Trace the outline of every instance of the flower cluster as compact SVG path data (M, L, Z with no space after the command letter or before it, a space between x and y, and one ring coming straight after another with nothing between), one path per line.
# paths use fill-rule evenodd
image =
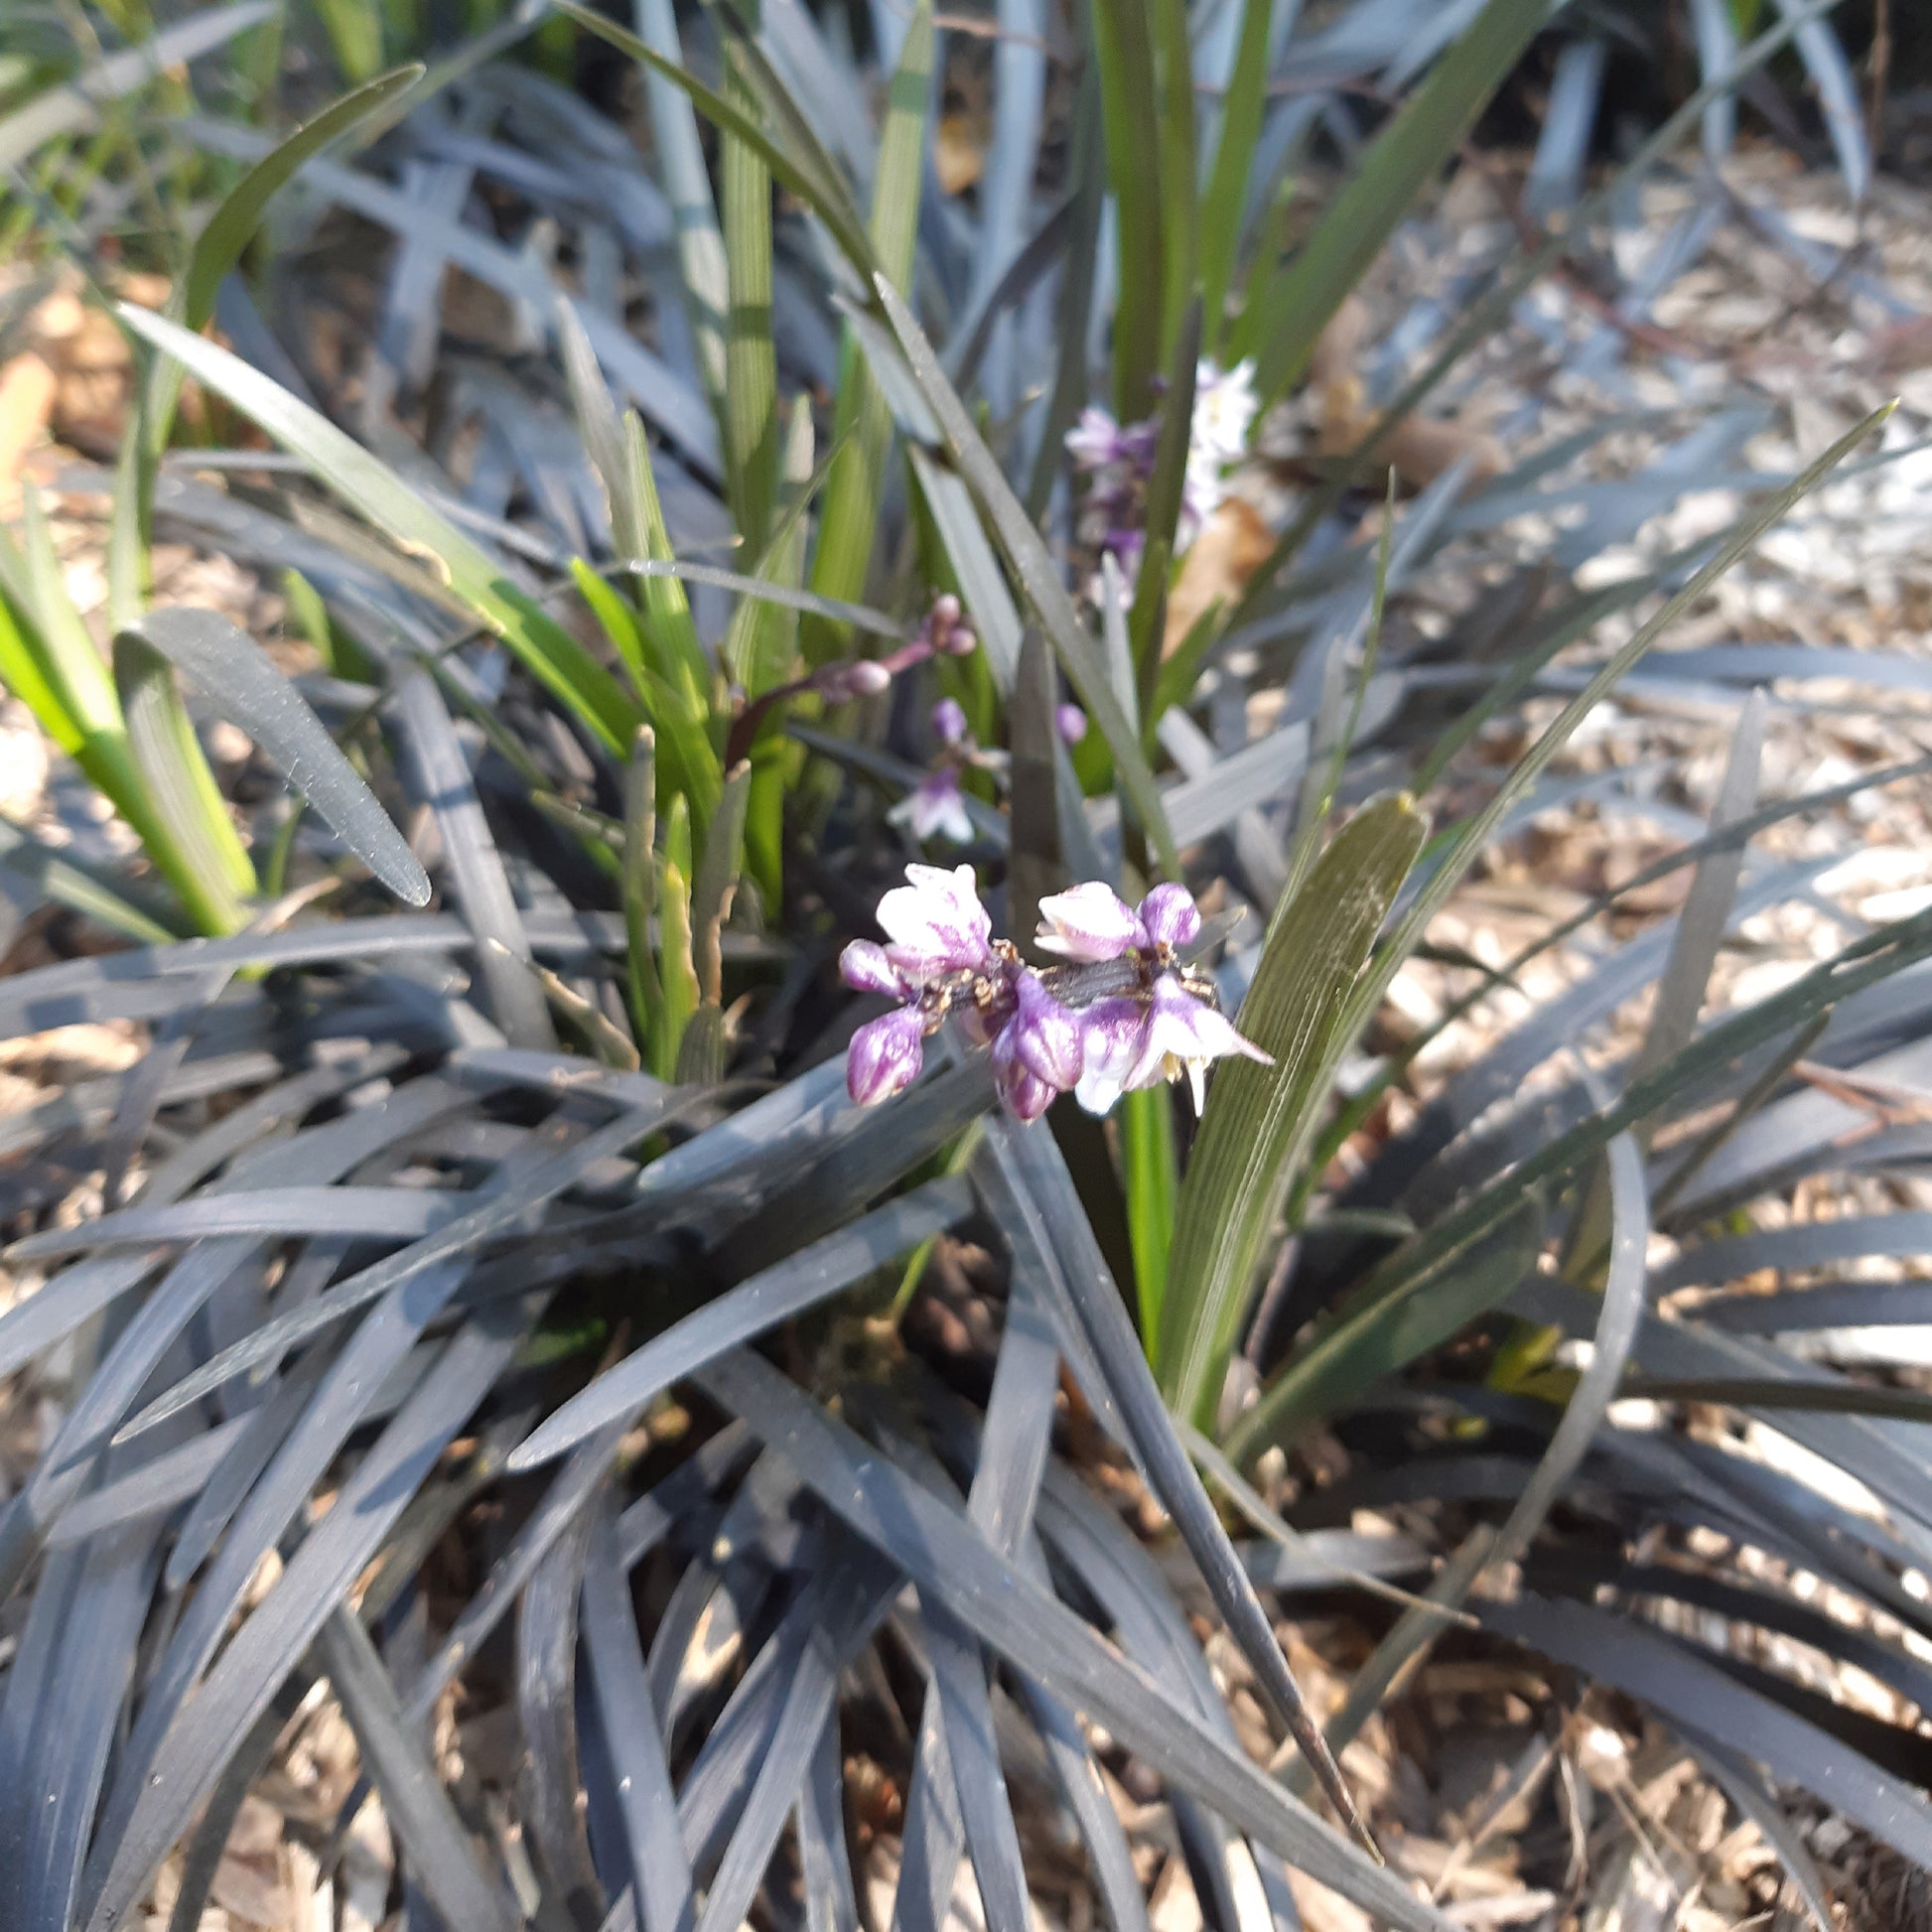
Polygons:
M1122 426L1106 410L1089 406L1065 439L1068 452L1085 481L1077 528L1083 544L1113 556L1130 588L1136 576L1145 541L1146 498L1161 435L1158 417ZM1226 470L1245 455L1248 435L1259 406L1253 385L1253 364L1245 361L1227 372L1204 360L1198 365L1180 511L1175 534L1175 555L1184 551L1226 495Z
M1026 965L1010 942L995 939L970 867L944 869L915 865L906 869L907 884L884 895L877 915L890 943L854 940L841 955L841 972L850 987L894 998L896 1009L856 1031L848 1056L848 1090L859 1104L875 1104L909 1086L922 1068L924 1040L952 1016L972 1041L989 1049L1001 1100L1019 1120L1035 1120L1060 1092L1072 1091L1088 1112L1106 1113L1123 1093L1188 1075L1198 1109L1206 1064L1234 1052L1268 1064L1269 1056L1240 1035L1215 1006L1212 985L1176 957L1199 934L1200 914L1183 887L1160 885L1132 909L1102 883L1089 882L1041 901L1037 944L1058 962L1038 970Z

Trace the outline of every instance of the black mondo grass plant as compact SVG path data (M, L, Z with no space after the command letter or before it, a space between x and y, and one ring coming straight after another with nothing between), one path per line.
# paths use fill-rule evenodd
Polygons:
M1197 601L1187 571L1249 496L1332 321L1527 52L1576 72L1587 33L1538 0L1338 9L1305 27L1292 4L999 6L991 141L970 199L939 180L934 105L964 30L882 0L864 25L790 6L511 9L457 46L417 46L413 10L335 3L307 15L245 4L163 23L114 7L77 71L41 20L0 139L34 274L69 273L103 308L130 249L170 275L167 307L118 305L136 374L118 451L54 479L59 498L105 504L106 637L74 607L36 491L0 547L0 681L113 808L131 861L85 865L34 826L0 821L0 858L24 891L117 940L0 980L0 1035L110 1022L148 1030L139 1062L0 1120L15 1295L0 1316L0 1374L56 1393L37 1453L0 1509L0 1868L10 1932L153 1923L196 1926L242 1807L326 1704L352 1732L360 1777L308 1843L333 1874L373 1802L393 1834L396 1922L472 1928L1027 1927L1067 1885L1120 1932L1149 1925L1146 1805L1206 1925L1295 1926L1311 1878L1389 1927L1451 1925L1357 1792L1347 1747L1432 1649L1533 1653L1661 1722L1773 1850L1794 1911L1836 1923L1791 1805L1807 1793L1906 1863L1932 1870L1923 1736L1697 1634L1689 1609L1826 1653L1926 1709L1927 1397L1790 1345L1815 1328L1919 1321L1920 1284L1788 1278L1925 1245L1907 1211L1764 1232L1750 1210L1805 1177L1918 1163L1932 914L1872 928L1757 1003L1706 1011L1726 932L1814 887L1753 840L1926 764L1761 801L1762 698L1744 696L1717 810L1646 871L1469 980L1468 1011L1654 880L1689 879L1678 913L1623 939L1433 1090L1375 1029L1385 995L1470 868L1576 784L1552 765L1588 713L1813 488L1898 453L1881 411L1789 479L1755 479L1729 526L1605 587L1531 556L1485 586L1447 647L1399 621L1404 594L1585 460L1611 424L1485 478L1463 460L1374 517L1389 442L1645 173L1732 138L1736 84L1799 64L1856 195L1865 164L1825 7L1790 7L1754 42L1707 30L1700 89L1556 228L1485 263L1344 454L1311 467L1253 569ZM312 654L293 676L226 617L157 595L160 532L272 574ZM1275 1623L1340 1598L1379 1636L1336 1709L1311 1708ZM511 350L441 342L437 287L452 264L514 314ZM966 1275L982 1320L964 1356L922 1347L907 1313L943 1271ZM307 344L352 271L370 322L357 383L332 383ZM652 153L558 76L593 46L637 83ZM1708 477L1675 461L1642 474L1603 550ZM281 782L226 796L204 746L218 717ZM352 82L284 133L284 75ZM1287 1480L1313 1430L1347 1451L1338 1480ZM446 1749L455 1709L487 1715L510 1747ZM1500 720L1523 727L1504 769L1465 757ZM1574 83L1537 159L1579 149ZM1268 1729L1264 1766L1227 1694L1232 1671ZM1394 1090L1417 1098L1401 1132L1364 1132ZM1717 1293L1768 1266L1776 1293Z

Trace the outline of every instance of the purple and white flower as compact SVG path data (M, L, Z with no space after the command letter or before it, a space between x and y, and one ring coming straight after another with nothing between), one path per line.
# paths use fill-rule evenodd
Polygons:
M923 843L939 838L956 845L970 844L974 836L974 828L956 767L948 764L929 772L914 789L887 811L888 822L905 826L915 841Z
M1096 1003L1084 1016L1082 1077L1074 1090L1081 1106L1096 1115L1109 1112L1122 1094L1173 1081L1186 1074L1197 1113L1203 1105L1205 1069L1212 1061L1235 1053L1269 1065L1273 1058L1244 1037L1214 1007L1188 990L1171 973L1156 978L1147 1000L1115 999Z
M1086 713L1076 704L1065 702L1055 708L1055 728L1062 742L1070 748L1078 745L1085 739L1089 726Z
M1096 963L1120 958L1138 942L1141 929L1135 913L1105 883L1093 880L1042 899L1039 903L1040 923L1035 940L1039 949L1078 963Z
M1200 912L1183 887L1158 886L1133 909L1102 882L1088 882L1042 900L1038 945L1060 956L1059 963L1035 971L1006 940L994 940L970 869L915 866L906 868L907 885L885 894L877 914L890 944L855 939L841 954L841 972L849 986L896 1000L895 1010L857 1030L848 1058L848 1088L856 1102L872 1104L904 1089L921 1071L924 1038L955 1016L968 1039L989 1049L997 1092L1008 1111L1023 1121L1036 1120L1058 1094L1071 1091L1090 1112L1106 1113L1123 1093L1188 1076L1198 1109L1207 1064L1234 1053L1267 1063L1269 1056L1243 1037L1215 1007L1212 984L1174 956L1200 934Z
M950 870L916 864L905 867L908 884L886 893L879 904L877 918L889 937L886 958L908 982L921 983L953 974L979 972L993 961L990 918L979 899L973 868L964 864Z

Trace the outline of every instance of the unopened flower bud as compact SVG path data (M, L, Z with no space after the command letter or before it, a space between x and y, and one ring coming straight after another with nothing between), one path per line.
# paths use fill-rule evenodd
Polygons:
M1088 729L1088 721L1085 712L1077 705L1070 703L1062 703L1055 708L1055 725L1062 742L1068 746L1076 746L1084 740Z
M876 1105L909 1086L921 1070L923 1057L923 1025L916 1011L902 1008L860 1027L852 1036L847 1059L847 1081L850 1097L860 1105Z
M892 681L890 672L878 661L862 659L849 666L844 673L844 682L852 695L868 697L881 695L889 689Z
M955 748L965 740L969 727L965 712L958 702L949 697L940 699L934 706L931 715L932 730L943 744Z

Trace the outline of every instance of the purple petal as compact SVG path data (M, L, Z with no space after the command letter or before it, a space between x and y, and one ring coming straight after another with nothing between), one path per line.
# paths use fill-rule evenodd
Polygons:
M1073 1013L1050 995L1033 973L1022 973L1016 984L1016 1012L1004 1035L1015 1057L1036 1077L1063 1091L1073 1088L1082 1072L1082 1030Z
M943 744L949 747L958 746L968 735L968 721L964 710L956 700L948 697L941 699L934 705L931 716L932 728Z
M1178 884L1164 884L1155 887L1143 899L1139 911L1139 923L1144 944L1156 947L1180 947L1191 943L1198 935L1201 924L1200 914L1190 894Z
M923 1028L919 1015L908 1009L901 1009L860 1027L852 1036L847 1058L847 1081L850 1097L862 1107L877 1104L909 1086L921 1070L923 1054Z
M1088 729L1088 720L1085 712L1077 705L1070 703L1062 703L1055 709L1055 725L1062 742L1071 747L1083 742Z
M1030 1068L1013 1049L1013 1029L1009 1028L994 1042L991 1055L997 1092L1003 1105L1010 1114L1024 1122L1035 1121L1045 1112L1061 1089Z
M882 947L873 941L860 939L850 942L842 951L839 962L841 975L846 985L858 991L884 994L896 998L903 998L906 988Z
M1133 911L1103 882L1087 882L1039 901L1040 923L1035 940L1040 949L1078 962L1089 963L1117 959L1133 947L1140 933Z

